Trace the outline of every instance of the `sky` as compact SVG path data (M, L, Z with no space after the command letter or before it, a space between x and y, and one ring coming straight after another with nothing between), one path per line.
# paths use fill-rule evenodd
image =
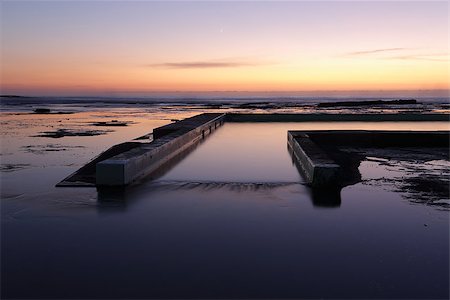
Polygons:
M449 1L354 2L260 1L234 2L191 1L177 2L140 1L9 1L1 1L1 93L25 95L105 95L117 93L131 93L189 91L305 91L402 90L449 90Z

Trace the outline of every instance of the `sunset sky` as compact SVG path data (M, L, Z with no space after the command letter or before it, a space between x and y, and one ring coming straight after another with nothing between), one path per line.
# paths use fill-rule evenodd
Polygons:
M101 95L117 92L129 93L159 91L311 91L344 90L390 90L449 89L449 5L447 1L435 2L339 2L217 2L79 1L1 1L1 93L6 94L43 95Z

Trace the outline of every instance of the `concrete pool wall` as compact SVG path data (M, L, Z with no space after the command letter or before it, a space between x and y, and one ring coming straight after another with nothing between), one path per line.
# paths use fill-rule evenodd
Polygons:
M394 147L398 148L409 147L431 148L436 147L449 148L449 143L450 131L391 131L369 130L317 130L315 131L288 131L288 145L296 162L300 167L302 175L305 177L307 182L313 187L338 187L343 185L345 175L342 169L343 166L330 157L324 149L331 146L335 154L339 152L338 146L369 148L381 148Z
M333 114L327 113L298 114L290 113L257 113L253 114L249 113L226 113L226 122L333 122L331 121L340 122L377 122L398 121L402 122L409 121L421 122L438 121L450 121L450 114L438 114L434 113L426 114L413 113L391 114L341 114L337 113Z
M308 183L315 187L328 186L333 184L338 181L340 168L338 164L333 161L322 149L312 141L307 133L291 131L288 131L288 145L292 152L294 158L300 167L303 175Z
M96 184L102 186L122 186L127 185L140 178L155 171L174 157L211 133L224 123L225 114L203 114L158 128L154 130L154 141L131 150L125 152L103 161L96 164Z
M226 114L216 113L205 113L153 129L153 141L149 143L143 143L125 151L95 162L95 173L89 175L95 178L95 186L125 186L143 177L151 174L165 165L176 156L212 133L225 122L338 122L386 122L390 121L403 122L440 122L449 120L449 114L383 114L379 115L361 114L248 114L230 113ZM330 177L335 176L337 168L333 161L318 163L306 158L321 151L313 151L314 144L306 148L306 144L312 144L306 139L302 140L303 146L297 145L300 140L289 139L289 145L296 150L297 160L302 161L302 167L310 170L305 174L323 173L323 175L315 178ZM57 186L74 186L70 182L71 175L61 182ZM308 148L309 155L298 154ZM322 184L314 181L312 176L306 181Z

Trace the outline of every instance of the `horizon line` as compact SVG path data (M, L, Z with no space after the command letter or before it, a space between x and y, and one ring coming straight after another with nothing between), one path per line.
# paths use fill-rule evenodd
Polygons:
M410 93L415 92L422 93L426 92L447 93L446 96L450 97L450 89L369 89L347 90L346 89L340 90L337 89L333 90L254 90L256 91L248 90L172 90L174 91L164 90L138 91L96 91L89 93L80 93L78 94L69 92L60 94L51 93L7 93L0 92L0 97L112 97L110 98L119 97L123 97L116 94L128 94L131 96L134 94L179 94L186 93L190 94L227 93L246 93L250 94L252 93L256 94L261 93L280 93L284 94L295 93L308 93L319 94L314 96L320 96L320 94L337 93L362 93L366 92L371 94L374 93L386 93L393 92L391 93L408 92ZM145 95L135 97L146 97Z

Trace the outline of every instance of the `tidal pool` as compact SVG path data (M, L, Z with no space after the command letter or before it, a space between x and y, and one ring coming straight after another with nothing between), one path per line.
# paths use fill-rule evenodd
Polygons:
M55 184L86 161L91 153L118 142L136 137L167 121L162 118L150 122L143 120L100 137L64 137L58 144L74 146L67 151L23 152L20 147L34 144L28 133L20 135L15 144L5 145L6 153L18 151L19 159L13 154L4 154L11 163L30 163L32 167L2 173L2 244L2 293L5 298L337 298L449 298L449 226L448 211L407 199L391 185L373 185L362 182L342 189L340 206L330 208L315 205L287 150L287 130L335 129L448 130L447 122L395 123L228 123L208 138L178 164L155 181L144 180L126 190L98 194L95 188L54 188ZM371 177L371 165L366 163L361 167L362 176ZM39 137L35 144L47 143ZM86 122L96 118L83 116Z

